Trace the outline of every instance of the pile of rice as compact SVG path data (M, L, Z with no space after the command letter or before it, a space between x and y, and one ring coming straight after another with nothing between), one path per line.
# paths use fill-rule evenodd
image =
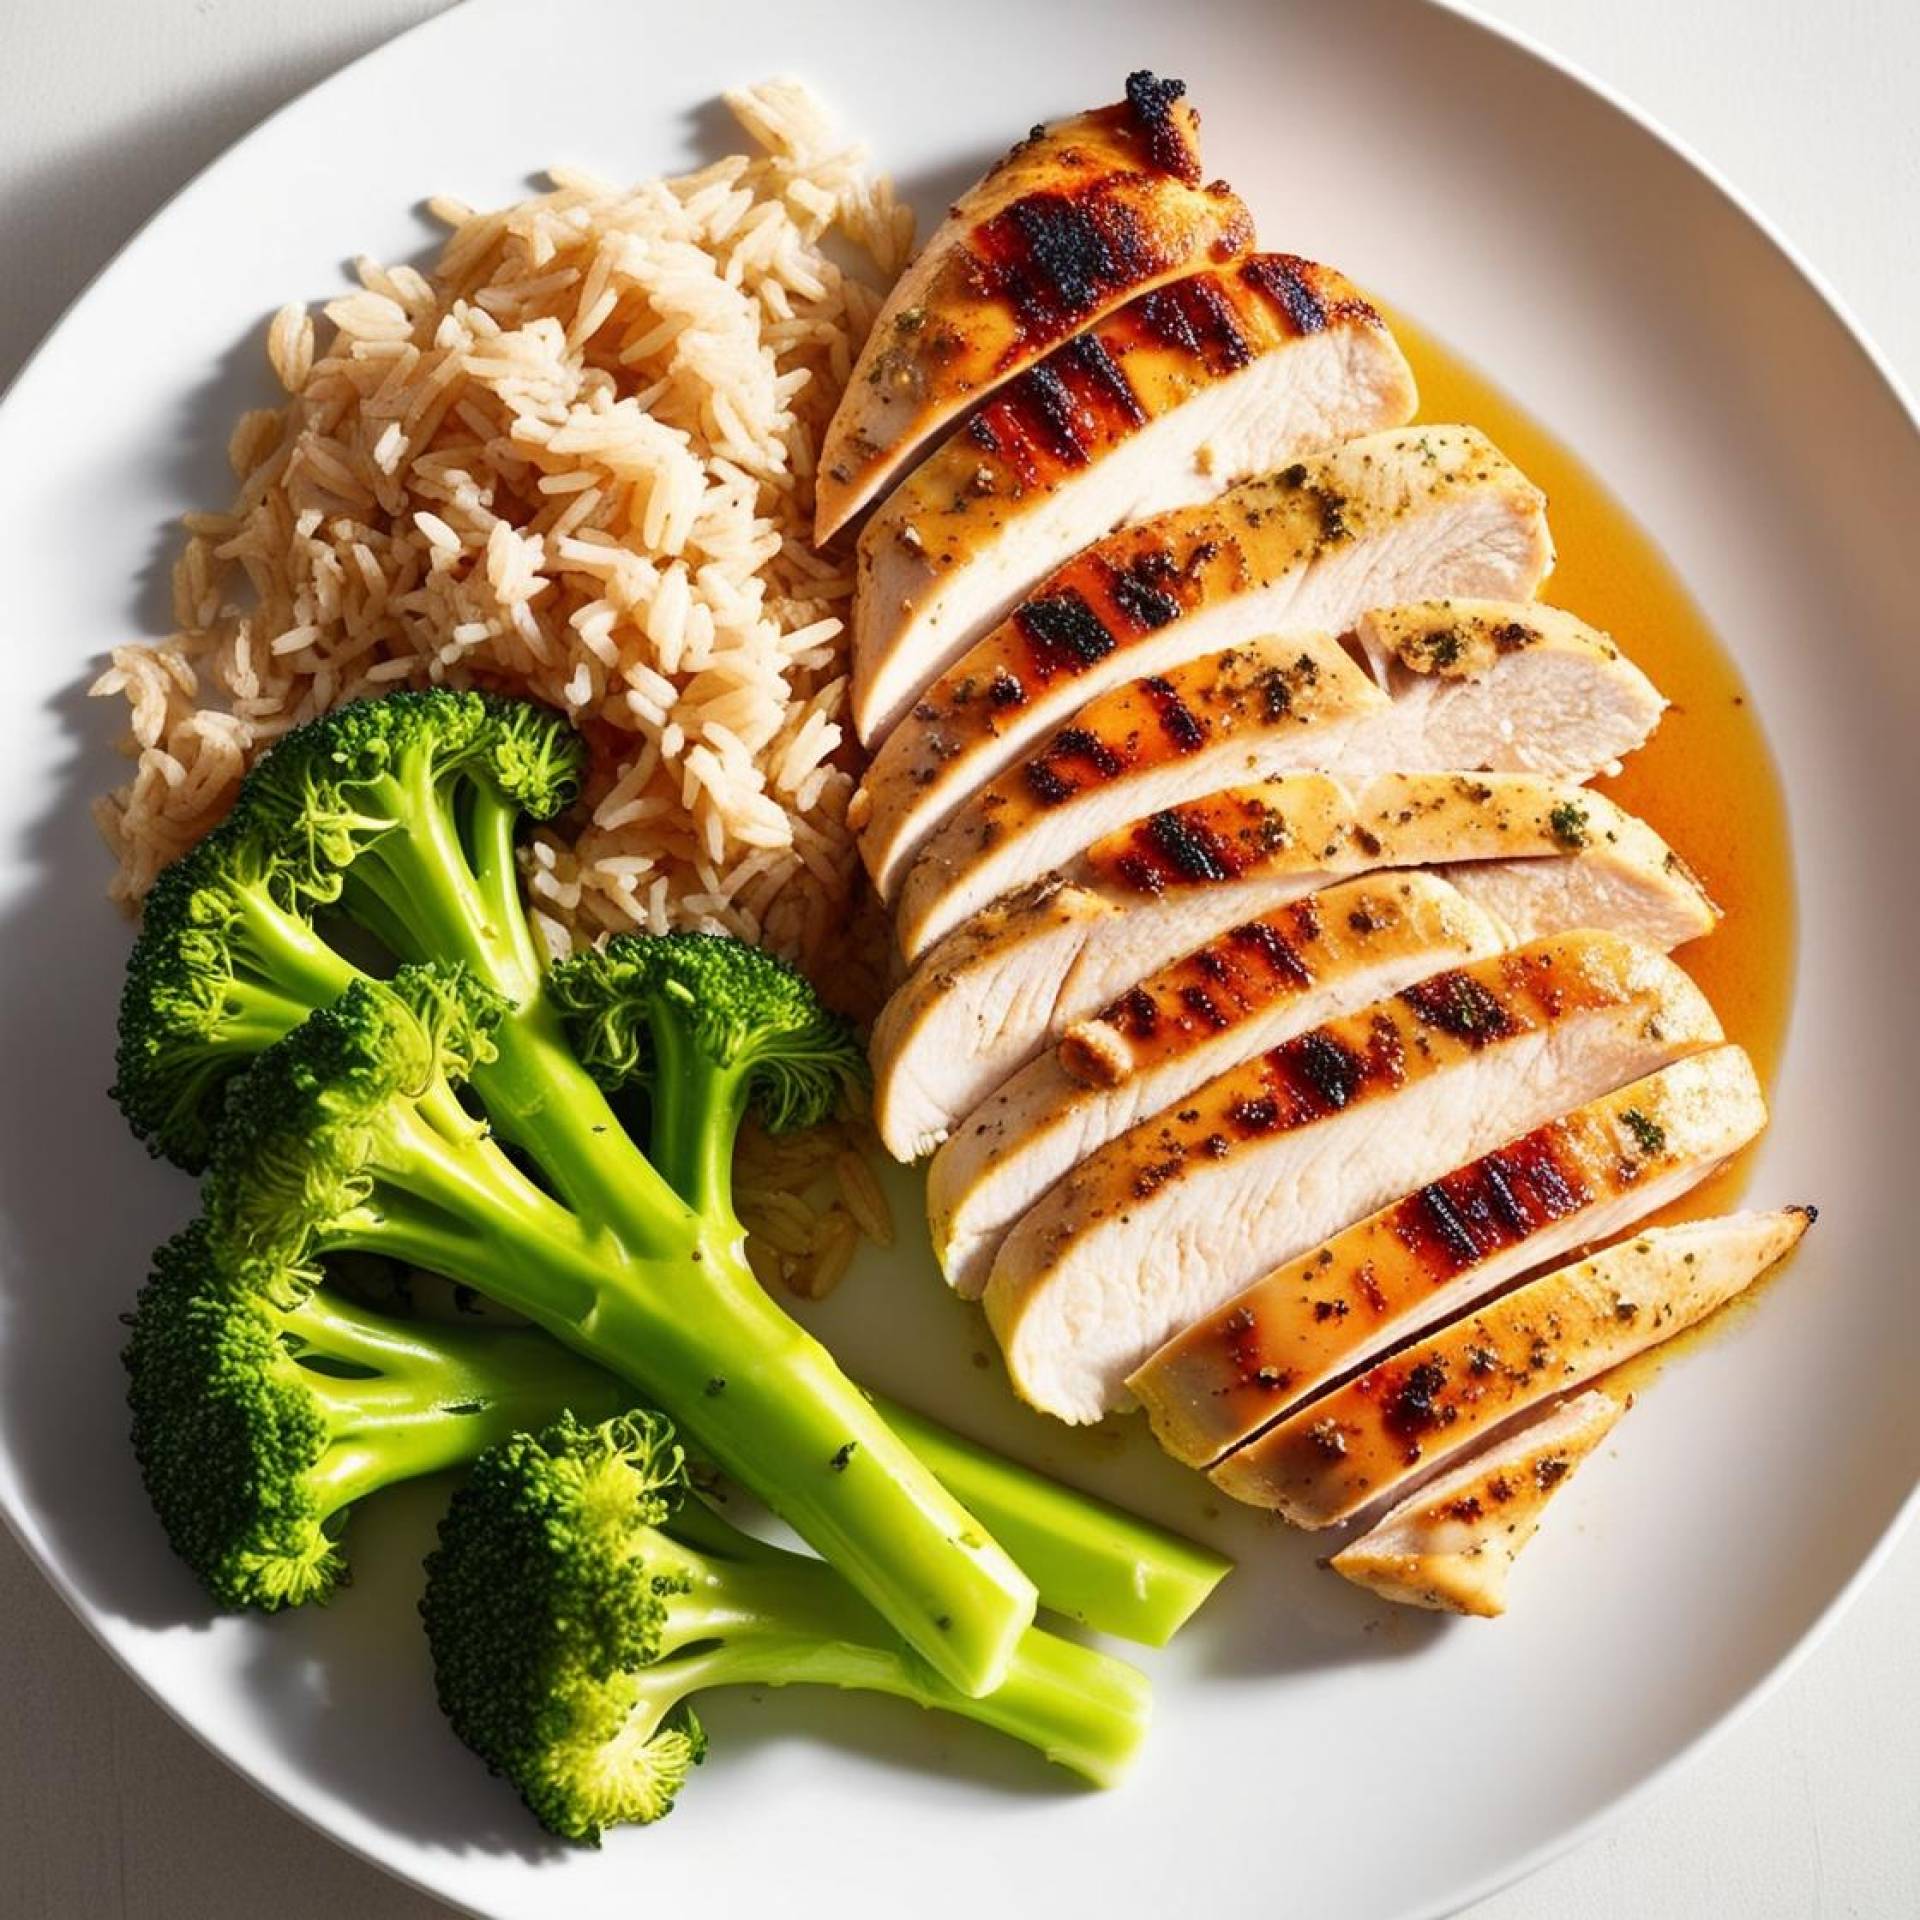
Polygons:
M797 82L774 82L727 97L759 153L630 188L556 169L550 192L493 213L433 202L451 232L433 272L359 262L360 289L325 305L323 326L297 305L273 318L266 348L287 403L243 416L229 444L240 493L229 511L191 513L173 579L175 632L158 644L119 647L92 691L127 701L132 779L96 805L118 865L115 895L137 905L159 871L224 816L250 763L286 729L351 699L409 685L483 686L564 708L592 744L594 769L578 816L540 831L526 851L528 902L555 953L623 928L726 930L791 956L857 1006L883 942L864 910L845 812L858 771L844 727L851 564L809 545L816 449L874 315L912 245L912 217ZM824 1294L865 1235L890 1239L885 1202L851 1131L829 1128L803 1140L745 1144L739 1197L756 1268L803 1294Z
M809 546L815 450L881 299L911 247L911 217L798 83L774 82L728 97L760 153L624 190L574 171L553 173L553 191L494 213L434 202L452 232L432 274L359 262L361 289L326 304L322 328L299 306L276 315L266 345L288 403L242 417L229 447L241 491L228 512L191 514L173 582L175 632L160 644L120 647L93 691L127 700L133 778L98 807L128 902L225 812L251 760L286 728L347 700L404 685L480 685L564 708L593 742L596 768L581 818L536 838L527 875L532 905L555 951L610 930L691 926L730 931L820 967L848 922L858 867L844 817L855 776L843 731L851 564ZM864 257L863 279L828 254L834 236Z

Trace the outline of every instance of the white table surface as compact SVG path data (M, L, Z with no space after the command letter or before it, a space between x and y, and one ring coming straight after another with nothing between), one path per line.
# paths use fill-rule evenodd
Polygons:
M1472 1909L1473 1920L1754 1920L1920 1915L1920 1528L1914 1529L1841 1624L1784 1687L1608 1830L1536 1875ZM2 1531L0 1535L0 1913L4 1920L256 1920L425 1920L446 1910L338 1850L255 1794L177 1727L99 1652ZM1912 94L1920 63L1920 11L1911 0L1491 0L1481 9L1571 57L1680 134L1774 220L1837 289L1913 390L1920 389L1920 274L1911 225L1920 200L1920 129ZM5 0L0 101L0 385L86 281L160 202L266 112L383 38L440 9L434 0Z

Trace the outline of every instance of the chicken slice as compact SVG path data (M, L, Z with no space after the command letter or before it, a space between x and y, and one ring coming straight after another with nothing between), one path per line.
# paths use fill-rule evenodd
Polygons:
M1346 631L1370 608L1438 595L1531 597L1552 563L1544 496L1474 428L1429 426L1367 436L1240 485L1204 506L1177 509L1107 536L1070 559L929 687L881 744L849 812L865 865L883 895L891 900L912 856L971 794L1035 748L1091 699L1129 680L1165 673L1186 661L1264 635Z
M1794 1248L1815 1216L1810 1207L1748 1213L1651 1230L1530 1282L1388 1359L1257 1436L1212 1469L1210 1477L1224 1492L1310 1528L1332 1525L1454 1457L1501 1424L1552 1397L1569 1392L1708 1317Z
M1260 638L1123 687L1091 701L1041 747L973 796L929 841L900 890L894 922L898 944L908 962L999 896L1055 870L1102 835L1146 814L1205 796L1228 783L1319 770L1354 782L1390 772L1519 771L1584 781L1646 740L1665 704L1647 678L1604 636L1560 610L1504 603L1470 617L1512 633L1511 645L1467 655L1453 630L1401 643L1420 667L1389 666L1385 692L1330 637ZM1361 620L1362 645L1375 625L1406 613L1394 608ZM1444 618L1430 602L1421 614Z
M997 902L928 951L890 998L874 1030L875 1121L887 1150L903 1161L919 1158L1070 1023L1094 1013L1141 979L1239 924L1344 877L1387 868L1441 864L1446 878L1500 920L1513 940L1583 925L1625 932L1665 948L1711 931L1717 914L1694 875L1653 830L1587 788L1518 775L1392 775L1354 789L1329 776L1307 773L1230 791L1150 817L1101 841L1049 878Z
M1033 364L1060 342L1144 290L1243 253L1254 243L1253 218L1224 183L1203 184L1196 111L1183 101L1184 83L1142 71L1129 74L1122 102L1034 129L960 199L892 289L869 334L820 449L814 537L822 543L890 483L924 443L973 402Z
M1375 1527L1330 1558L1329 1566L1348 1580L1395 1603L1491 1619L1505 1612L1507 1581L1515 1559L1534 1537L1547 1505L1618 1422L1628 1403L1595 1389L1574 1397L1425 1485L1390 1510Z
M1018 1222L999 1249L983 1297L1016 1390L1038 1409L1077 1424L1130 1404L1125 1379L1178 1330L1214 1310L1274 1265L1502 1141L1722 1038L1713 1012L1686 974L1654 949L1612 934L1577 931L1432 975L1394 996L1315 1028L1232 1070L1093 1153Z
M1061 346L984 402L875 510L861 534L852 628L854 721L863 739L872 740L979 634L1006 616L1024 593L1088 542L1149 515L1210 500L1230 485L1346 439L1403 424L1417 405L1412 374L1382 319L1346 280L1331 269L1285 254L1259 254L1148 292Z
M1489 955L1503 944L1502 928L1434 873L1401 871L1338 884L1240 925L1131 989L1099 1016L1071 1028L1059 1047L1031 1061L957 1127L929 1164L927 1202L934 1251L950 1284L965 1297L977 1297L1006 1231L1059 1179L1088 1154L1231 1066L1351 1007L1382 997L1444 965Z
M1751 1064L1740 1047L1725 1046L1697 1053L1558 1117L1445 1175L1279 1267L1177 1334L1128 1378L1128 1388L1146 1411L1163 1448L1190 1466L1205 1467L1345 1371L1468 1307L1520 1273L1617 1234L1691 1189L1761 1132L1766 1106Z

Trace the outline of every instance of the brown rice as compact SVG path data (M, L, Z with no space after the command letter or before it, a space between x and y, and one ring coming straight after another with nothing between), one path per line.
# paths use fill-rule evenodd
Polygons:
M527 856L529 898L553 947L621 928L722 928L814 962L846 923L858 870L843 816L854 776L843 731L850 566L808 544L815 448L881 297L911 245L911 218L797 82L773 82L728 97L759 153L625 189L574 171L555 171L550 192L494 213L435 202L451 231L433 273L360 262L360 286L323 309L283 308L267 329L267 354L289 401L242 417L229 444L240 493L228 512L190 514L173 582L175 631L160 644L119 647L93 691L127 700L132 780L98 804L127 901L223 814L250 760L290 725L358 696L405 684L490 685L563 707L593 741L596 767L582 818L538 835ZM834 234L865 254L869 278L843 271L825 245Z

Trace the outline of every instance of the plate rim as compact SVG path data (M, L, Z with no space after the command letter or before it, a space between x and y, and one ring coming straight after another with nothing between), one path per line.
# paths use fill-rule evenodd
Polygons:
M1775 1695L1825 1641L1900 1545L1920 1513L1919 1477L1879 1535L1819 1613L1766 1671L1696 1733L1632 1783L1514 1858L1468 1882L1401 1911L1396 1920L1441 1920L1522 1881L1625 1818L1695 1763ZM1810 289L1875 376L1916 438L1920 438L1920 400L1848 299L1777 222L1700 149L1613 84L1523 26L1489 16L1467 0L1413 0L1509 48L1591 96L1690 170ZM489 1920L488 1914L358 1839L337 1831L278 1785L260 1777L221 1745L110 1639L25 1512L16 1510L10 1481L0 1478L0 1523L90 1638L171 1721L252 1790L331 1844L455 1913ZM0 425L31 371L98 287L174 208L286 116L299 112L399 46L492 11L482 0L469 0L400 28L259 117L196 170L146 215L77 289L0 390Z

